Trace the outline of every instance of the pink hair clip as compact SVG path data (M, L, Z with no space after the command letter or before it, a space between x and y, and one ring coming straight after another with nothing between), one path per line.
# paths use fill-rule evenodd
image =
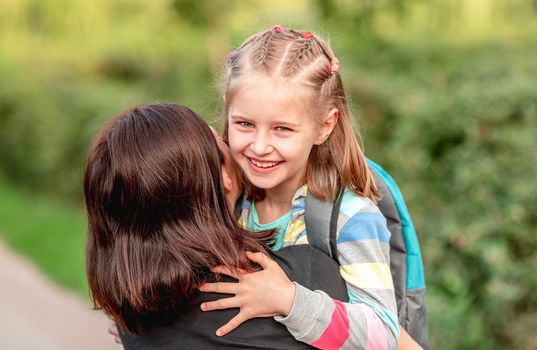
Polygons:
M237 56L238 52L235 50L233 51L228 55L227 60L229 62L230 62Z
M302 37L307 40L311 40L312 37L313 39L313 33L311 32L304 32L303 34L302 32Z
M328 65L327 68L328 73L332 75L339 73L340 68L340 64L338 59L335 56Z
M310 32L304 32L302 35L303 38L307 40L309 40L313 38L313 34Z
M279 25L275 25L272 27L272 31L273 30L278 33L280 33L282 31L282 27Z

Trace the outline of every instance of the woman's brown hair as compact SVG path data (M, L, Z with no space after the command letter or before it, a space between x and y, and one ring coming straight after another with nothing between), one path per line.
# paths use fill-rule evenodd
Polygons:
M113 118L97 135L90 149L84 174L84 190L88 221L88 233L86 251L87 276L94 304L131 332L138 333L147 325L166 320L179 311L207 278L211 267L221 265L251 269L250 263L245 256L244 251L264 251L263 242L270 238L268 234L246 232L239 227L225 198L221 172L223 156L206 122L188 108L173 104L152 104L131 107Z
M310 115L318 121L334 108L338 109L338 121L329 138L322 144L313 146L308 160L306 179L309 191L321 199L334 199L341 186L357 194L374 200L380 197L375 185L359 140L355 135L352 120L342 82L339 72L332 72L329 68L336 58L328 43L318 36L308 32L302 32L277 26L271 30L263 31L250 37L235 51L230 55L223 75L224 113L223 137L227 142L228 117L230 105L236 93L249 84L255 84L262 77L270 77L282 83L282 87L292 91L290 97L307 106ZM248 197L258 200L264 198L264 191L249 186Z

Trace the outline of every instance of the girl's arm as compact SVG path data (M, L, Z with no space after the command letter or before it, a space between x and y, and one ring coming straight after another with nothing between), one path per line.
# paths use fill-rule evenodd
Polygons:
M277 316L276 320L284 324L296 339L323 349L395 349L399 335L399 330L394 292L389 263L389 241L390 235L384 218L374 205L346 192L341 209L338 237L338 253L341 274L346 282L349 294L350 303L344 303L332 299L322 291L312 291L297 284L289 314L282 305L289 305L288 292L280 293L270 287L272 298L264 299L259 297L276 281L268 282L268 278L279 268L276 263L268 270L244 275L234 274L240 283L226 285L222 283L208 284L201 289L205 291L213 291L236 295L234 297L202 305L204 311L234 307L238 307L242 310L234 319L218 330L223 335L235 328L247 319L271 315L286 315L285 317ZM279 285L288 290L288 280L282 271L287 281ZM262 277L260 272L266 272Z
M260 317L269 317L289 314L295 298L295 284L291 282L285 273L277 263L265 254L261 253L246 252L246 256L252 261L260 265L263 270L249 273L239 269L233 270L223 266L214 267L211 272L227 275L237 279L238 283L221 282L204 284L198 289L203 292L213 292L234 295L233 297L225 298L210 302L201 303L200 307L204 311L210 311L222 309L239 308L239 313L216 331L216 336L223 336L230 332L249 319Z
M339 348L344 349L364 348L395 349L399 335L399 329L394 291L389 262L389 245L390 233L387 228L385 219L373 203L346 191L341 207L338 224L337 248L341 274L347 285L350 303L343 303L332 299L322 291L312 291L305 288L297 287L294 304L290 313L286 318L276 317L277 320L286 325L295 338L320 348L333 349Z
M252 273L230 270L224 267L218 267L212 270L218 273L229 275L237 279L239 283L207 283L200 288L201 291L234 294L233 297L221 299L217 301L204 303L200 306L203 311L232 308L240 308L240 312L225 325L219 328L216 332L218 336L222 336L230 332L246 320L257 317L264 317L278 315L288 315L285 319L280 318L297 340L305 342L322 349L330 349L347 348L376 349L387 348L386 341L375 344L375 339L366 339L373 334L370 330L375 327L382 329L382 325L368 309L355 305L346 304L332 299L323 292L309 290L296 283L292 283L278 265L268 257L260 253L248 253L248 257L259 264L264 270ZM348 310L350 316L358 319L349 324ZM358 332L349 333L353 328L357 328ZM361 307L357 310L351 310L356 307ZM358 311L362 316L358 316Z

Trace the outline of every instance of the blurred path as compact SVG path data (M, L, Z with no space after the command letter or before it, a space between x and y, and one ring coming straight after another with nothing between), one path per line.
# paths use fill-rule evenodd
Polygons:
M21 257L16 255L0 241L0 349L10 350L43 349L41 350L88 349L118 350L123 348L113 342L112 338L107 332L107 322L105 318L100 312L91 310L91 304L80 297L60 288L47 279L33 266Z

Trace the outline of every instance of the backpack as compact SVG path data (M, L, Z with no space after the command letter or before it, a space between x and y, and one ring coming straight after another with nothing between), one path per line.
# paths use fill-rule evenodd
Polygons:
M423 266L419 244L415 230L401 192L392 177L381 167L367 158L368 164L381 197L377 204L381 212L386 218L389 231L391 232L390 245L390 265L394 286L400 325L408 332L411 337L425 349L428 349L428 327L425 302L425 282ZM338 216L343 195L342 189L334 202L328 201L321 201L308 193L306 200L305 221L308 240L311 245L327 254L338 262L336 240Z

